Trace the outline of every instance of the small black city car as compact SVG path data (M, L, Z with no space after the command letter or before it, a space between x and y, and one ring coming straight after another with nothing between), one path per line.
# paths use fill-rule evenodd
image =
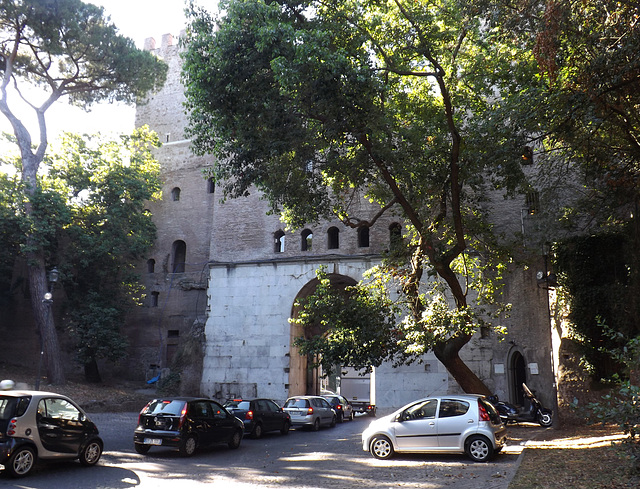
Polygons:
M38 460L54 460L65 461L77 459L85 466L94 466L101 457L103 446L98 429L81 408L66 396L48 392L11 390L0 392L0 464L9 475L15 477L23 477L30 473Z
M261 437L263 433L273 431L279 431L283 435L288 434L291 424L290 416L275 402L269 399L235 399L226 402L224 405L227 410L243 421L245 429L245 433L249 433L252 437L257 439Z
M240 446L244 430L244 424L217 402L206 398L197 398L177 397L154 399L145 406L140 413L137 426L134 432L134 442L135 450L141 454L145 454L154 446L178 449L181 455L190 456L194 454L197 448L209 446L216 444L225 443L233 450Z

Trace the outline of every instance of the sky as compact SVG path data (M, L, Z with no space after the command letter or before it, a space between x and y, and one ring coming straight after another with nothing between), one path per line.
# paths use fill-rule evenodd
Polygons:
M102 6L121 34L131 38L139 48L143 48L145 39L151 37L155 38L159 46L162 35L170 33L177 37L185 27L184 4L186 0L85 0L85 2ZM81 109L68 106L64 101L59 101L47 111L48 136L50 142L62 131L85 133L108 132L124 133L131 132L134 126L134 108L125 105L105 104L97 105L88 113ZM197 4L205 7L211 11L215 10L216 0L198 0ZM31 111L25 111L19 116L30 127L35 127L35 119L29 121ZM12 132L11 127L0 113L0 131ZM32 131L32 136L37 140L37 132Z

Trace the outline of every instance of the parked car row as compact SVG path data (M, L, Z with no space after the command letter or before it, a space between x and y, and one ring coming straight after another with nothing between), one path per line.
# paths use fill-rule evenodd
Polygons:
M271 399L233 399L224 404L206 398L184 397L158 398L146 404L140 413L133 437L135 451L144 455L153 447L174 448L184 456L192 456L198 448L223 443L235 450L240 446L245 433L257 439L267 432L278 431L285 436L293 426L317 431L323 426L334 427L338 422L353 419L352 407L341 395L322 396L295 396L288 399L282 408ZM485 462L502 449L506 439L506 429L496 409L485 397L477 395L457 395L453 396L436 396L415 401L389 415L372 422L362 433L362 448L376 458L387 459L396 453L465 453L474 461ZM85 466L95 465L101 457L104 445L96 426L79 406L66 396L38 391L6 391L0 393L0 464L13 477L27 476L38 460L61 460L78 459Z

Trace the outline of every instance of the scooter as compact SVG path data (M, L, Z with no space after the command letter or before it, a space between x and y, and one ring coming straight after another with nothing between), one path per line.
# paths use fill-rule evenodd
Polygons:
M497 396L493 396L489 399L495 406L504 424L522 422L536 422L545 427L551 426L553 421L553 416L551 410L543 407L539 400L535 397L531 390L524 383L522 384L524 391L525 397L529 399L529 408L520 410L515 406L509 403L499 400Z

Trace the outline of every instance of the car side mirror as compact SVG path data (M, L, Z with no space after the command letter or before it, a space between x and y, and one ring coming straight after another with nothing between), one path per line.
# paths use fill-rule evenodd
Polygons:
M394 419L395 422L402 422L403 420L402 413L397 415L396 416Z

